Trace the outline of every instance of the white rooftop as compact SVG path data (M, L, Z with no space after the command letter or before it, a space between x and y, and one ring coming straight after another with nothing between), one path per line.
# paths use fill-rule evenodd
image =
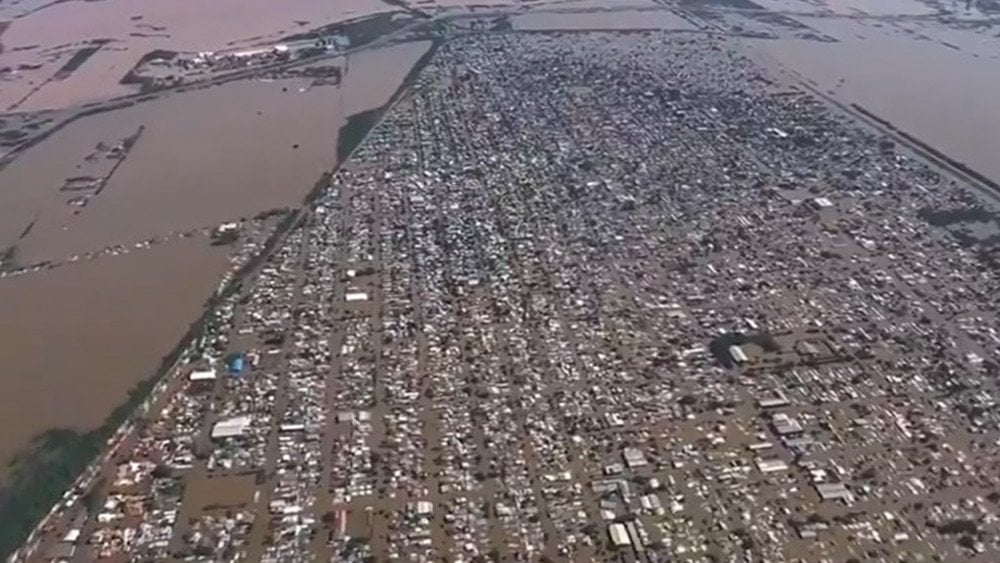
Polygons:
M213 427L211 434L211 438L215 439L219 439L239 436L245 433L252 421L251 415L241 415L217 421Z

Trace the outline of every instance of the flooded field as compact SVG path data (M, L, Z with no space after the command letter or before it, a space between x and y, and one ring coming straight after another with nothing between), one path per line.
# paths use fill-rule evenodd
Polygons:
M0 381L0 423L0 463L4 466L39 433L55 428L88 430L98 426L136 383L153 375L161 360L200 313L227 268L227 246L210 246L205 235L176 240L176 234L284 207L298 207L322 173L336 166L338 133L350 115L387 104L417 60L430 48L430 42L409 42L367 51L334 61L346 70L340 85L318 85L307 79L244 80L199 90L171 94L124 109L82 118L26 152L0 173L0 248L16 246L15 259L18 264L33 264L157 237L173 240L121 256L105 257L0 280L1 332L6 377Z
M338 131L351 114L385 105L414 64L428 50L430 42L411 42L363 52L335 62L346 69L340 86L317 86L307 79L237 81L210 88L168 95L125 109L80 119L22 156L0 173L0 248L17 245L16 262L26 264L65 257L119 243L139 241L155 235L204 227L278 208L299 205L321 174L336 165ZM108 149L140 131L139 137L111 176ZM67 181L74 178L107 178L100 192L74 189Z
M122 402L135 383L150 377L199 313L228 265L226 247L212 247L204 237L197 237L160 245L140 252L70 265L41 273L0 280L0 352L4 359L4 375L0 384L0 476L17 451L25 447L33 436L53 428L89 429L98 426L114 407Z
M905 0L878 2L866 0L830 0L819 3L803 0L681 0L691 7L690 13L709 28L736 36L749 53L771 70L788 78L790 84L804 84L810 89L913 142L920 152L938 153L936 158L960 169L967 168L986 185L1000 178L1000 165L992 153L1000 138L1000 114L994 108L992 94L1000 84L1000 43L994 26L999 22L991 4ZM991 240L995 237L990 226L970 225L960 234L970 240Z
M304 29L394 9L380 0L353 0L347 3L332 3L313 0L294 0L278 3L261 0L224 0L193 6L189 3L154 0L127 1L119 0L51 2L32 0L0 5L0 21L12 21L3 34L4 49L0 56L0 66L39 65L5 77L0 84L0 108L31 111L69 105L132 92L117 81L145 54L156 49L199 51L212 51L273 41ZM112 41L63 82L46 82L82 45L99 38Z
M995 148L1000 142L1000 112L996 111L993 96L1000 86L1000 42L988 28L959 29L935 18L897 21L891 18L858 19L796 16L796 20L834 38L836 43L783 38L775 40L750 41L753 47L844 103L856 103L941 151L992 178L1000 178L1000 162L995 157ZM914 14L927 9L922 2L899 0L891 4L903 14ZM853 1L850 6L869 13L882 14L876 2ZM796 4L806 7L804 2L785 1L781 5Z
M406 76L422 56L427 53L431 46L431 41L413 41L364 52L350 57L344 83L341 88L344 96L345 109L343 113L347 115L381 106L389 101Z

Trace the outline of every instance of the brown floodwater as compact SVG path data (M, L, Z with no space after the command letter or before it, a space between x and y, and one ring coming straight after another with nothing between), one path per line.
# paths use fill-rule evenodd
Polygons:
M5 248L16 243L20 235L43 211L66 213L71 211L65 202L72 195L59 191L67 178L83 175L87 172L81 169L87 156L93 153L97 144L123 138L130 134L128 128L129 124L116 122L110 119L114 114L107 114L104 119L94 118L81 121L64 129L48 140L26 152L0 173L0 248Z
M63 108L79 104L99 101L106 98L135 93L136 89L127 85L120 84L120 80L127 74L137 61L136 56L139 46L134 44L131 48L122 45L110 44L103 47L87 59L75 72L60 80L52 80L33 93L18 106L16 110L24 112ZM60 57L59 64L64 64L75 51L71 51ZM41 72L49 73L53 68L44 68Z
M249 80L169 95L131 107L81 119L25 153L0 173L0 249L17 244L16 260L23 265L63 258L120 243L129 243L168 233L205 227L272 209L299 205L323 172L336 165L338 131L349 115L385 104L430 43L425 41L398 44L351 55L341 86L313 86L305 79ZM142 127L142 134L100 194L92 196L82 209L67 203L79 193L59 190L67 177L102 175L92 170L109 160L101 156L96 164L86 160L100 142L110 146L135 133ZM30 233L20 238L30 224Z
M131 387L154 374L162 358L174 347L213 293L228 264L226 247L211 247L205 237L194 237L166 243L128 254L72 264L47 271L0 280L0 355L4 359L3 376L0 380L0 476L16 452L25 447L33 436L52 428L72 428L84 431L98 427L115 406L124 402Z
M243 475L231 475L219 477L210 477L202 472L196 472L186 481L185 494L185 501L195 510L206 508L226 508L239 507L253 503L256 488L255 475L251 474Z
M364 51L350 56L344 82L341 86L343 101L342 115L349 116L355 113L382 106L388 102L416 63L431 47L431 41L412 41Z
M12 20L3 35L4 49L0 56L0 67L29 63L43 63L43 68L7 77L0 84L0 108L6 108L30 94L17 109L24 111L54 108L129 93L118 81L145 53L157 49L184 51L214 51L265 41L274 41L285 35L331 23L391 10L391 6L379 0L353 0L343 3L314 0L214 0L210 2L142 0L69 1L51 4L50 0L27 0L18 3L0 4L0 21ZM41 54L44 50L66 45L78 45L94 39L109 39L114 41L74 72L66 81L47 83L36 92L31 91L54 74L76 49L65 49L54 60ZM38 46L31 50L14 50L30 46Z
M410 42L351 55L341 86L312 86L309 80L242 81L168 96L122 110L81 119L22 155L0 174L0 248L17 243L17 261L29 264L216 224L276 207L299 206L322 172L335 166L338 131L349 115L386 104L430 42ZM130 252L0 280L0 354L5 360L0 397L0 468L36 435L50 428L70 427L84 431L97 427L136 383L152 375L212 294L227 266L227 247L211 247L201 235ZM107 150L143 126L142 133L103 191L80 209L65 202L78 192L59 191L68 176L101 177L115 165Z
M1000 40L987 30L957 29L933 19L900 22L795 16L797 20L839 40L828 43L800 39L750 40L751 45L785 67L794 71L843 102L858 104L948 155L995 179L1000 179L1000 161L995 156L995 147L1000 145L1000 113L993 97L1000 88ZM924 5L912 0L894 0L891 5L903 13L918 13ZM853 0L853 7L881 14L885 9L874 10L875 3Z

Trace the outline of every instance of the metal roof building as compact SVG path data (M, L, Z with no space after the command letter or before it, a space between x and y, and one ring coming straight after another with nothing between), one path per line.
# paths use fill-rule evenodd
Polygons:
M211 439L222 439L240 436L244 434L249 427L253 418L249 415L241 415L217 421L211 430Z
M614 523L609 525L608 530L609 535L614 546L618 547L631 545L627 529L625 525L621 523Z

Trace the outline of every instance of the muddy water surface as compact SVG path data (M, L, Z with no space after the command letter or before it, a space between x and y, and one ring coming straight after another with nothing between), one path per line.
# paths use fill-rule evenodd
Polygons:
M123 403L133 385L153 375L161 361L197 317L228 265L226 248L209 246L205 238L199 237L162 244L148 250L71 265L40 273L0 280L0 354L4 359L3 377L0 381L0 463L1 473L15 452L27 445L32 437L51 428L72 428L85 431L98 426L116 405Z
M32 263L211 225L278 207L299 206L322 172L334 168L339 129L350 115L386 104L415 63L431 47L428 41L369 50L339 61L348 68L341 86L313 86L310 80L243 81L164 97L129 108L81 119L27 152L0 173L0 247L16 244L18 262ZM137 382L151 376L201 310L227 268L228 247L210 247L203 236L29 274L0 280L0 354L6 359L0 389L0 465L4 466L32 437L48 429L66 427L85 431L97 427ZM80 208L66 203L76 192L59 191L69 176L103 176L118 162L107 157L108 149L143 128L140 136L103 190Z
M22 76L11 76L0 89L0 108L6 108L30 94L17 108L23 111L44 109L129 93L130 89L117 83L127 70L146 53L155 49L183 51L215 51L238 46L278 40L283 36L314 27L380 12L391 11L392 7L379 0L351 0L347 2L326 2L319 0L214 0L208 3L189 0L117 0L52 2L33 0L15 5L0 4L0 22L8 18L12 22L3 35L5 50L0 56L0 66L15 66L21 63L44 63L43 68ZM61 83L48 83L32 94L33 89L55 73L81 44L96 39L111 39L112 43L73 73L71 91ZM58 51L56 58L41 56L45 50ZM14 49L37 46L28 50Z
M958 31L932 21L903 25L890 22L867 22L838 19L797 17L801 21L838 39L835 43L790 39L753 42L753 46L843 102L858 104L948 155L995 179L1000 179L1000 159L996 159L996 147L1000 145L1000 116L994 94L1000 90L1000 40L970 31Z
M137 240L160 233L206 226L277 207L297 204L323 171L333 166L339 117L335 108L336 87L309 88L308 81L283 80L274 82L246 81L172 96L95 118L94 123L73 124L84 129L122 127L127 131L144 127L142 135L104 190L78 212L54 201L42 214L34 232L19 247L19 260L30 263L46 257L65 256L120 242Z
M338 131L349 115L386 104L414 64L429 48L429 42L411 42L363 52L335 61L347 69L341 86L317 86L305 79L239 81L205 89L173 94L124 109L81 119L23 155L0 174L0 248L17 245L16 260L23 265L62 258L120 243L130 243L158 235L214 225L271 209L299 205L321 174L336 165ZM99 144L112 145L142 129L142 133L100 193L60 190L67 178L84 175L102 178L109 168L106 155L88 160ZM82 193L91 194L84 207L78 207L71 201Z
M356 113L379 107L387 103L398 89L409 72L422 56L427 53L431 46L431 41L411 41L371 50L367 50L349 57L345 62L346 68L345 80L341 88L343 107L341 113L345 118Z

